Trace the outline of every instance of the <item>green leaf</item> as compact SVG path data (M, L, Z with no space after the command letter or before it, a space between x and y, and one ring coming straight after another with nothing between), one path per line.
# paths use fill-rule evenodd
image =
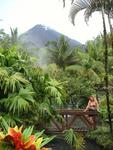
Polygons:
M54 139L56 136L54 136L50 137L44 138L43 142L41 143L41 147L42 147Z
M1 125L5 133L9 132L8 131L9 126L3 117L0 118L1 122Z
M28 139L29 135L30 137L33 131L34 126L32 126L27 128L23 131L23 136L25 140Z
M43 134L45 130L43 130L40 132L35 133L36 140Z
M75 143L77 139L73 129L70 129L65 131L65 136L64 134L65 139L69 144L73 145L73 143Z

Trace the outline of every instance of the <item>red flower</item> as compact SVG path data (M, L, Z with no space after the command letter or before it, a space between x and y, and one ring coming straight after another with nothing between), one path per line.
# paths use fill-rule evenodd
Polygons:
M40 150L48 150L48 149L44 147Z
M27 150L36 150L36 145L32 144Z
M24 150L24 143L25 142L21 141L22 133L21 132L17 132L13 129L15 128L9 128L8 133L10 134L8 135L12 137L13 144L14 142L15 150Z
M37 148L40 149L40 147L41 142L43 141L43 137L42 137L38 139L36 139L35 135L27 136L29 137L23 137L26 135L22 134L21 129L22 131L22 127L18 128L17 126L14 128L9 128L8 130L8 134L5 136L4 134L0 141L3 142L1 141L5 142L14 147L14 150L37 150ZM44 147L44 148L41 149L42 150L48 150L48 149Z
M33 144L35 141L35 137L36 136L32 135L29 137L29 141L24 144L25 148L26 149L33 145ZM33 150L35 150L34 148ZM35 147L36 147L36 146L35 145Z

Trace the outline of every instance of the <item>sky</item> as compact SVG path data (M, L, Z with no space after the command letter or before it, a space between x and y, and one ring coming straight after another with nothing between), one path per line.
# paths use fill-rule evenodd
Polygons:
M69 16L70 5L69 0L67 0L66 6L67 7L63 8L62 0L0 0L0 19L2 19L2 21L0 21L0 29L2 28L4 29L6 33L10 33L10 27L15 28L17 27L18 29L19 34L21 34L38 24L41 24L49 27L65 35L82 43L83 45L87 40L91 40L95 38L96 38L96 36L103 32L102 25L101 13L94 13L90 19L87 26L84 20L84 16L83 12L80 12L76 17L75 22L75 26L72 25L70 21L68 16ZM107 23L107 28L109 32L109 30L108 25Z

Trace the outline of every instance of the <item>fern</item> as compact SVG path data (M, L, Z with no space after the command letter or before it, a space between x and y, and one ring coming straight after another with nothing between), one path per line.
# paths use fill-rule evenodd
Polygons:
M82 135L78 133L74 133L76 132L72 129L68 129L70 130L66 130L64 136L64 137L67 142L68 143L72 145L76 150L84 150L85 148L85 141Z

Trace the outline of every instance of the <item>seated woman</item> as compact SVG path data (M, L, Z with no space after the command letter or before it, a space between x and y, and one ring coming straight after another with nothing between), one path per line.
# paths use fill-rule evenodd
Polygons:
M87 111L99 111L99 104L96 98L92 96L90 96L89 99L86 109L85 108L84 112ZM94 119L93 115L89 115L89 120L90 118L91 123L94 123Z
M90 96L89 99L86 109L84 111L90 110L94 110L98 111L99 109L99 105L97 100L95 100L97 99L92 96Z

